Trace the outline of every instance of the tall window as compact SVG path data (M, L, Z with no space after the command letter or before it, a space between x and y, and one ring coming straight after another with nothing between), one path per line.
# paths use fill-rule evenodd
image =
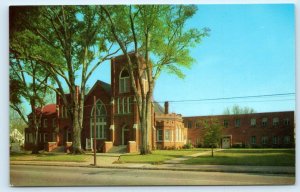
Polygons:
M164 130L161 129L157 130L157 141L163 141L163 131Z
M227 128L229 123L228 120L225 119L224 122L224 127Z
M268 119L266 117L262 119L262 126L267 126L267 123Z
M284 136L284 144L290 144L290 136Z
M273 119L273 126L278 126L279 124L279 119L280 118L276 117L274 118Z
M187 123L187 127L190 128L192 128L192 121L188 121Z
M251 144L256 144L256 136L252 136L251 139Z
M268 142L268 137L267 136L263 136L262 139L262 144L267 144Z
M241 120L240 119L236 119L235 122L235 127L240 127Z
M46 128L47 128L47 122L48 124L47 119L44 119L43 123L43 127Z
M119 81L119 92L121 93L125 93L129 92L130 88L129 78L129 74L127 70L125 69L123 69L120 74Z
M250 121L251 126L254 126L252 127L256 126L256 119L255 118L251 118L251 123Z
M52 128L56 128L56 118L53 118L52 121Z
M289 125L290 123L290 122L289 118L285 118L284 121L284 125Z
M164 136L165 141L171 141L171 131L169 130L165 130L165 138Z
M106 115L107 115L105 106L102 102L101 100L98 100L96 104L96 138L99 139L104 139L105 137L106 117ZM91 138L94 138L94 106L91 112L91 122L90 126Z

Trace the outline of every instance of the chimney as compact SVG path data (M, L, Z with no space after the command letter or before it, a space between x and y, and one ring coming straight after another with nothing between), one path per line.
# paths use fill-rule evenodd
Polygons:
M168 114L169 112L169 102L167 100L164 104L165 112L165 114Z

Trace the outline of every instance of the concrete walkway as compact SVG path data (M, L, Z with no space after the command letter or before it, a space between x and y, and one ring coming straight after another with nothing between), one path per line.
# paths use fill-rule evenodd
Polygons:
M79 167L101 168L134 169L162 170L185 171L196 171L219 172L224 172L247 173L253 173L276 174L295 174L295 167L287 166L250 166L228 165L186 165L181 162L185 160L194 157L210 154L211 150L190 155L165 161L163 164L159 164L155 165L151 164L129 163L123 163L119 164L113 163L118 160L121 154L103 153L97 153L97 164L98 165L94 166L94 158L92 152L86 162L64 162L42 161L10 161L10 165L26 165L49 166L56 166Z

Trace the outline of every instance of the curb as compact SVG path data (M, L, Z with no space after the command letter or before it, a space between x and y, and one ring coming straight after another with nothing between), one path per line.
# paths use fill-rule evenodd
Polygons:
M93 166L92 164L88 165L84 165L66 164L55 164L39 163L41 164L32 163L28 162L20 163L14 161L9 164L12 165L21 165L42 166L52 166L71 167L75 167L96 168L101 168L122 169L129 169L150 170L159 170L180 171L185 171L206 172L213 172L242 173L251 173L272 174L284 174L295 175L295 171L291 172L287 171L259 170L238 170L234 169L230 170L221 169L215 168L217 169L211 168L185 168L157 167L136 167L124 166L100 165Z

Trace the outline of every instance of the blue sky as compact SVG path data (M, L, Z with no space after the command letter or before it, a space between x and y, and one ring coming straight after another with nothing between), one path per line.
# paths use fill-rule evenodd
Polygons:
M198 28L209 27L211 30L210 36L204 39L200 45L190 50L192 55L196 61L191 69L183 69L186 75L186 79L180 79L173 75L164 73L160 76L156 84L154 95L155 100L160 101L169 101L192 100L212 98L236 97L254 95L265 95L281 93L295 93L295 47L294 6L291 4L272 4L265 5L261 4L241 5L228 5L199 5L197 14L187 23L187 27L196 27ZM268 97L212 101L192 102L170 102L170 108L171 112L179 113L185 116L221 114L226 107L231 107L236 104L242 107L250 107L259 112L276 111L295 110L295 96ZM95 75L89 82L91 87L97 78L110 83L110 65L107 63L99 68Z

